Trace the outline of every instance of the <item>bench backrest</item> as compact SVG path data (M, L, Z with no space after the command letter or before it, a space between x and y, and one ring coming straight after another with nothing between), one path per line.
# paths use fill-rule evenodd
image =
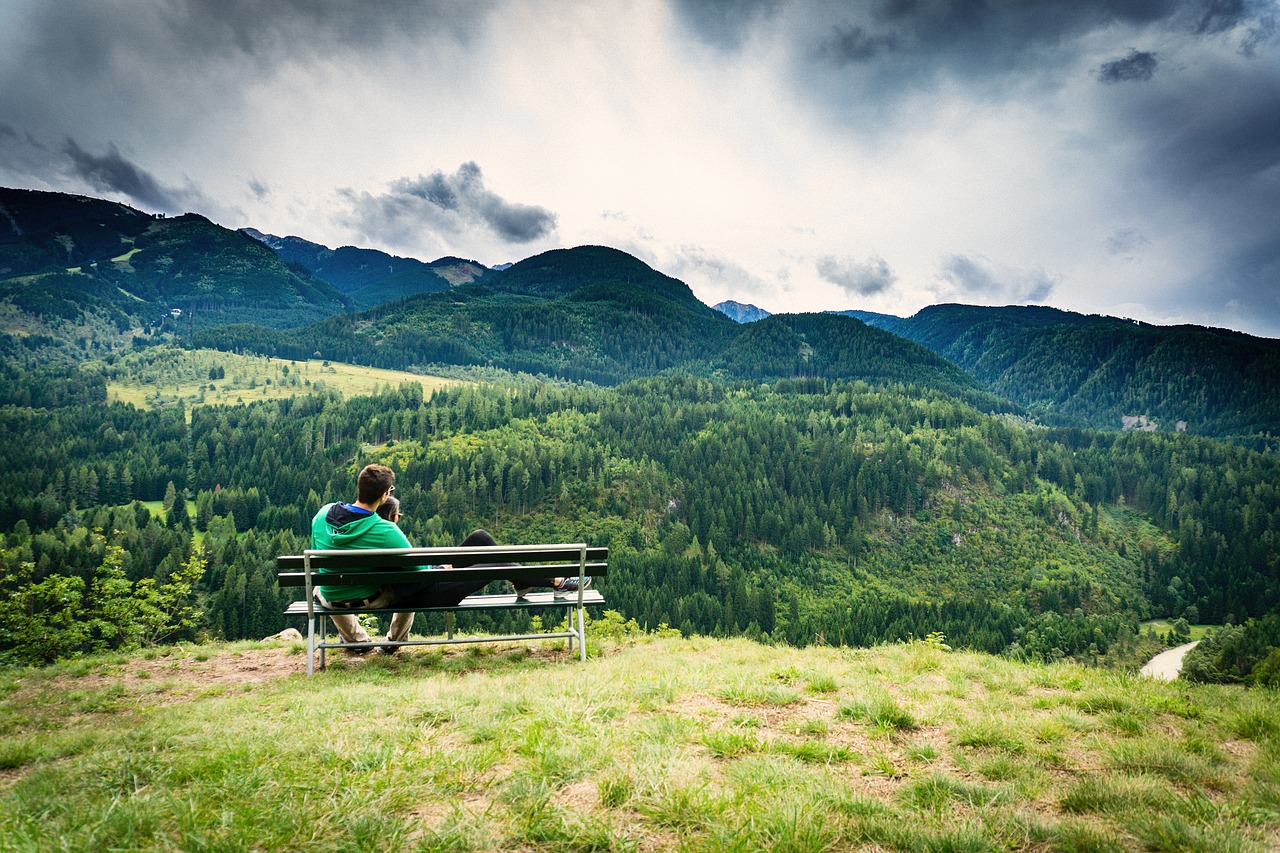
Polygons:
M432 580L440 582L487 578L528 579L583 574L600 577L607 573L608 547L589 547L579 543L552 545L506 545L486 547L325 550L308 550L299 555L285 555L277 558L278 580L281 587L301 587L307 584L306 567L309 561L313 585L322 579L325 586L408 583L421 581L423 572L430 571ZM452 569L429 569L437 565L452 565ZM317 569L325 569L322 575L316 575Z

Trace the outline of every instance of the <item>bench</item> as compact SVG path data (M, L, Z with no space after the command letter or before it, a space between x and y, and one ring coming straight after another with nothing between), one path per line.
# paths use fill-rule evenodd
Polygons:
M395 642L377 641L378 646L403 646L566 638L571 652L576 639L582 661L586 660L584 607L606 603L599 589L582 589L582 578L606 575L608 548L575 544L434 548L339 550L307 550L299 555L280 556L276 559L279 586L304 590L304 599L290 603L284 615L307 617L308 675L314 674L317 652L321 669L325 667L326 651L337 648L368 648L367 644L328 641L329 614L364 614L389 615L398 612L445 612L447 637ZM315 586L375 585L476 580L528 579L578 576L579 590L557 599L552 592L534 592L519 600L514 593L469 596L454 606L326 609L313 594ZM576 611L576 625L571 611L564 632L493 636L455 636L453 618L456 612L515 611L532 608L562 608ZM500 567L475 565L491 563L517 563ZM449 565L453 568L423 569L429 565Z

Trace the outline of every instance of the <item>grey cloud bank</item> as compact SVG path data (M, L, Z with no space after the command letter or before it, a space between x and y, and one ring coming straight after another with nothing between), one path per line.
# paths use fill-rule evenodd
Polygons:
M0 184L103 195L161 212L194 210L234 228L247 225L336 245L355 243L426 257L458 254L497 264L561 245L604 243L626 249L687 282L708 303L744 295L773 311L860 308L904 315L940 298L981 302L1046 301L1067 309L1224 326L1280 337L1280 7L1276 0L1055 0L1016 3L883 0L852 4L820 0L643 0L615 5L569 0L380 3L141 0L131 4L18 0L0 6Z

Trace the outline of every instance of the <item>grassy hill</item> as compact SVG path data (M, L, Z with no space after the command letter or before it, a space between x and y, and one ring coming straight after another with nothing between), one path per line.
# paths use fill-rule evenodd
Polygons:
M863 649L769 647L745 641L641 637L616 620L601 620L586 665L547 645L472 648L339 663L308 680L297 644L193 646L77 661L41 670L0 670L0 846L7 850L647 850L1124 851L1263 851L1280 846L1280 698L1272 692L1158 682L1066 665L1025 665L990 656L947 651L937 639Z

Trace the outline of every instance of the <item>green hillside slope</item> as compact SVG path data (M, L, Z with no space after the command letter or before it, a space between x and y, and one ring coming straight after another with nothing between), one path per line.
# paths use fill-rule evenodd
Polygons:
M322 357L394 368L428 364L491 365L510 370L611 384L672 370L733 379L824 378L900 383L941 390L993 412L1018 408L988 392L963 371L923 347L848 318L831 315L779 315L743 327L697 300L685 284L659 273L627 254L599 246L547 252L489 276L483 284L399 301L356 315L333 318L309 329L281 333L247 326L212 330L197 338L200 345L302 359L319 352Z
M1151 428L1249 440L1280 435L1280 342L1223 330L1192 326L1160 327L1116 318L1082 315L1039 306L982 307L938 304L905 319L868 317L867 321L918 342L969 371L991 391L1016 402L1047 423L1116 429L1137 424Z
M698 851L1233 851L1263 853L1280 845L1280 700L1275 693L1163 683L1064 665L1024 665L922 641L867 650L769 648L743 641L643 638L602 620L593 624L592 660L565 662L562 652L516 646L418 654L339 665L314 678L301 677L302 657L279 646L184 647L142 657L93 658L43 673L1 670L0 830L8 851L200 849Z
M166 324L184 331L246 320L273 327L307 324L350 308L350 300L322 281L292 271L264 245L194 214L158 218L116 203L63 194L0 188L0 313L4 331L26 338L105 344L128 328L158 328ZM174 308L183 313L180 325L174 323Z

